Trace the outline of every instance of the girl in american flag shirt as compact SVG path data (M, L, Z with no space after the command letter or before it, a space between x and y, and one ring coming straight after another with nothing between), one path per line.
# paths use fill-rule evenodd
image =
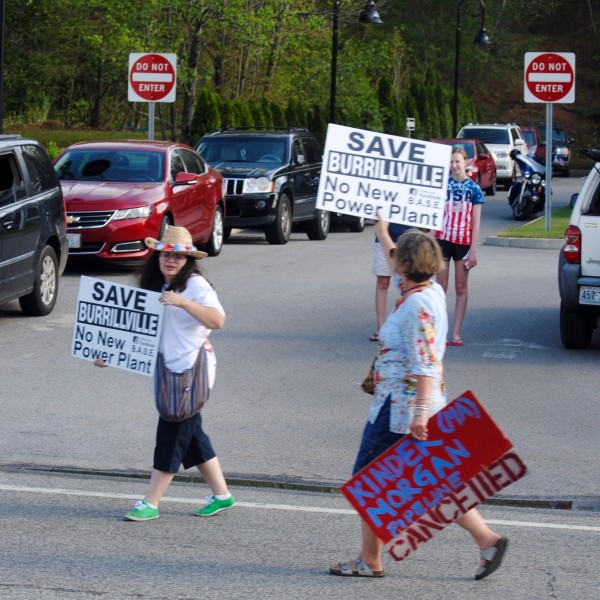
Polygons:
M466 152L461 148L455 147L452 151L450 169L451 174L449 180L441 230L435 233L441 247L445 266L437 274L436 280L447 292L449 276L450 260L454 260L455 272L455 312L452 333L447 345L454 346L464 346L461 336L461 329L465 316L468 300L468 289L467 285L469 270L477 265L476 247L479 238L481 211L484 198L480 187L466 174L467 160Z

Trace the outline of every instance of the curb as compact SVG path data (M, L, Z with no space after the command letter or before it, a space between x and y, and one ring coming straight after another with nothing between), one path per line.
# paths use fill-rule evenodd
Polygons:
M560 510L568 510L590 512L600 512L600 498L592 497L575 498L511 497L505 497L498 495L485 500L482 505L518 508L530 508ZM225 474L226 482L232 486L286 490L310 493L340 494L339 488L341 484L333 483L296 480L291 478L285 479L279 479L255 475L251 476L236 474ZM115 478L149 479L149 475L145 472L131 471L109 471L45 466L1 465L0 470L42 472L53 474ZM192 483L204 481L199 475L177 475L173 478L175 482Z
M491 236L486 238L484 245L493 246L532 249L560 250L565 244L564 239L529 238L518 238Z

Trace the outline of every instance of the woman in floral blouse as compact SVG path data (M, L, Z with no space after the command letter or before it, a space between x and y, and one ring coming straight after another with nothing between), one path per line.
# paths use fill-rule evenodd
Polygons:
M380 330L380 351L374 367L375 392L353 472L355 474L404 436L409 434L422 441L428 438L427 420L446 405L446 400L442 360L445 352L448 324L444 290L432 278L442 265L442 255L438 244L433 237L416 229L410 230L399 237L396 248L387 232L387 223L380 218L376 226L376 233L390 262L391 271L400 277L401 299ZM481 561L475 579L482 579L499 567L508 541L491 530L476 510L472 509L456 522L467 529L481 549ZM362 521L362 547L358 558L331 566L330 573L334 575L384 577L381 559L382 543L366 522Z

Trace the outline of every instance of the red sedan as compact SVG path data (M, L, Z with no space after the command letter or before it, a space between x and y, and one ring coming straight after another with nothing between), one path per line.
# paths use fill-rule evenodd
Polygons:
M146 237L160 238L167 225L183 226L189 230L195 243L210 255L215 256L222 250L225 206L222 176L207 164L197 152L187 145L161 141L102 141L98 142L83 142L71 145L55 161L55 170L60 180L67 210L67 228L70 258L95 258L134 263L146 258L149 252L143 243Z
M450 146L463 148L466 152L468 160L467 165L467 175L480 186L483 191L490 196L495 195L496 191L496 167L493 155L482 141L475 139L431 139L432 142L442 143Z

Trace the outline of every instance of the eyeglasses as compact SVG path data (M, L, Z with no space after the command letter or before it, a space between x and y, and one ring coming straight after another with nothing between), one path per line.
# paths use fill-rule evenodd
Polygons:
M168 252L162 252L159 254L159 258L165 261L169 259L171 259L177 262L181 262L187 260L187 257L179 254Z

